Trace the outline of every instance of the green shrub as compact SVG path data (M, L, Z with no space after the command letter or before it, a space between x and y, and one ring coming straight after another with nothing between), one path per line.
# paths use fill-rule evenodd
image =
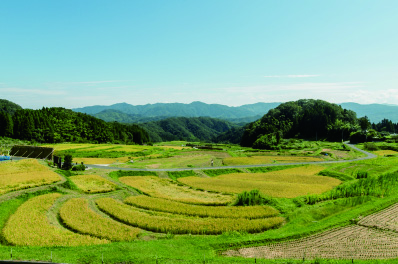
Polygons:
M371 142L365 142L364 145L365 150L374 151L378 150L379 149L378 147L375 143Z
M79 165L77 165L72 167L72 171L85 171L85 165L81 164Z

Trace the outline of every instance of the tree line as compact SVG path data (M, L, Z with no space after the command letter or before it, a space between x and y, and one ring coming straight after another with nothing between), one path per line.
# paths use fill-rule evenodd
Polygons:
M0 111L0 136L43 143L77 142L84 143L107 143L140 144L146 143L150 141L148 134L144 129L137 125L133 125L120 124L116 122L109 123L86 114L78 113L71 110L57 107L53 108L43 108L39 110L23 109L19 109L11 113L4 111Z

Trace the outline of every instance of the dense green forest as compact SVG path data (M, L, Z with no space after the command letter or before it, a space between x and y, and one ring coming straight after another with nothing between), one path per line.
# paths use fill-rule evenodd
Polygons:
M283 138L292 138L294 137L306 139L326 139L332 141L350 140L355 143L360 142L378 137L377 131L373 129L368 117L362 117L358 119L355 112L350 110L344 109L341 106L320 100L306 99L301 100L284 103L271 110L260 119L247 125L241 139L241 145L244 146L265 149L272 149L277 148ZM390 131L394 126L391 121L384 120L381 126ZM377 128L378 124L373 126Z
M120 124L116 122L109 123L86 114L79 113L63 108L43 108L39 110L23 109L18 109L13 113L9 111L0 111L0 136L32 141L49 143L70 142L84 142L103 143L108 142L130 144L142 144L150 141L148 134L145 130L137 125L130 125Z
M230 131L230 129L236 128L236 126L226 121L207 117L194 117L190 118L184 117L174 117L161 120L139 124L146 129L152 141L155 142L179 140L192 141L201 141L212 142L214 137L216 137L224 132Z

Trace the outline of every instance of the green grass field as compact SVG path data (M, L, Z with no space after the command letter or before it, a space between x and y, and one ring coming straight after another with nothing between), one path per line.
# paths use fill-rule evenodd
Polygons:
M345 152L338 143L316 142L293 142L289 148L282 149L281 153L240 148L236 146L224 146L225 151L197 151L182 147L183 142L173 142L150 146L125 146L74 144L58 144L65 147L59 153L66 153L71 150L82 158L114 158L118 152L123 157L137 157L134 163L142 162L142 169L159 162L159 168L192 167L196 169L184 172L164 171L114 171L110 168L88 170L78 175L86 179L93 174L100 183L111 183L115 188L103 193L82 192L72 183L76 174L63 172L61 176L64 180L50 185L9 192L0 196L0 259L11 259L11 250L13 260L39 260L66 263L353 263L387 263L398 263L398 255L387 248L396 249L393 234L383 247L376 239L366 239L367 235L376 238L382 235L377 230L357 225L363 218L398 202L398 157L383 155L370 160L321 165L256 167L233 169L200 169L209 157L221 166L223 160L230 157L275 156L287 156L320 157L324 160L333 159L344 160L347 156L338 158L339 152ZM241 207L233 205L238 193L253 189L259 189L263 196L261 205ZM355 245L366 247L367 240L372 244L373 260L354 254ZM314 250L323 243L327 243L333 253L326 259L321 259ZM307 253L294 246L298 238L307 249ZM339 248L346 236L353 244L347 244L346 248ZM363 239L351 237L351 233L361 232ZM117 230L127 230L131 235L121 236ZM326 158L318 155L322 152L333 153ZM264 249L255 246L266 246L270 253L264 255ZM343 230L344 238L338 235L335 230ZM378 223L383 221L382 214L378 214ZM40 239L31 235L35 233L42 234ZM256 215L264 214L264 221ZM277 256L271 250L280 250ZM357 153L350 153L354 157L359 157ZM96 237L86 238L88 233ZM89 182L83 181L81 188ZM125 166L137 166L126 163Z

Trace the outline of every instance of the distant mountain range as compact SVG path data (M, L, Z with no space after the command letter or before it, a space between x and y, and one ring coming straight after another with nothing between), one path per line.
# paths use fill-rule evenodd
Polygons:
M125 103L120 103L108 106L90 106L81 108L71 109L74 111L89 114L109 122L116 121L122 123L139 123L162 120L171 117L209 117L222 119L239 124L243 124L251 122L260 118L264 115L271 109L276 107L281 103L260 103L244 105L237 107L233 107L217 104L208 104L201 102L193 102L189 104L177 103L161 103L142 105L132 105ZM343 108L355 111L358 117L367 116L371 122L376 123L380 122L384 118L388 119L395 123L398 123L398 105L372 104L344 103L340 103Z

